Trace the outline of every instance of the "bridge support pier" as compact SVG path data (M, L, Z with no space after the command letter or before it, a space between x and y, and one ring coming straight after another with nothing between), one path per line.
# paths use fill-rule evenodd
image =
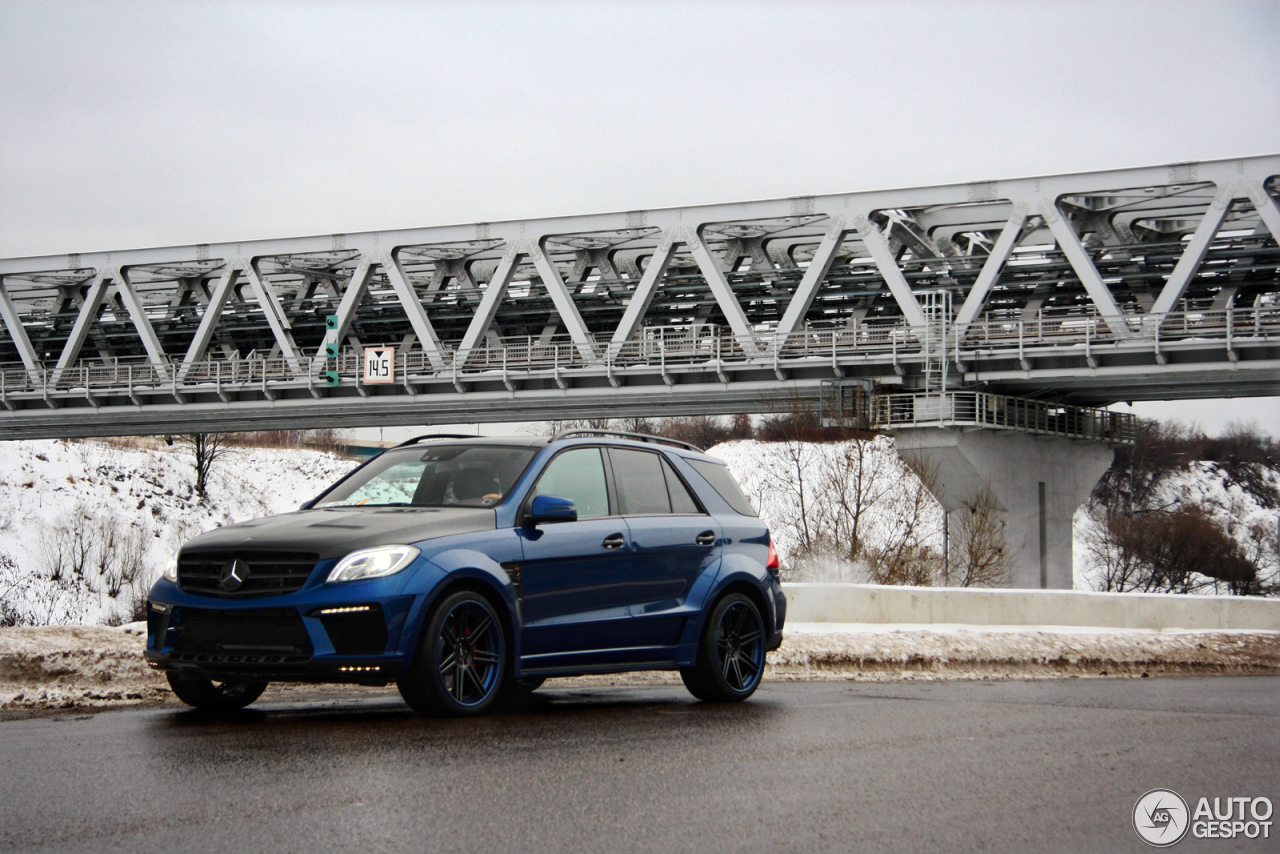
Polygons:
M964 502L989 483L994 492L1012 556L1012 588L1073 588L1072 517L1112 462L1114 450L1103 442L1056 438L1003 430L912 427L895 430L897 447L904 456L919 458L937 467L936 496L949 514L962 509Z

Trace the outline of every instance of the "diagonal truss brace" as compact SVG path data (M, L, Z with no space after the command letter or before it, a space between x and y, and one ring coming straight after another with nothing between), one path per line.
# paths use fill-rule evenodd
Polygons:
M1023 203L1016 203L1013 213L998 237L972 288L966 297L955 319L955 334L958 341L963 341L968 328L984 308L989 295L1011 253L1017 244L1029 213L1028 209Z
M33 379L39 376L41 366L29 337L22 325L20 316L5 287L4 279L0 276L0 315L25 366Z
M260 258L252 258L246 263L240 262L249 280L255 295L271 329L282 355L291 368L296 372L300 371L301 365L297 346L293 339L291 325L272 286L267 282L259 267Z
M336 314L336 332L333 339L341 342L346 336L354 319L356 311L367 290L372 277L373 257L363 253L342 296Z
M1254 205L1261 219L1276 240L1280 242L1280 205L1266 190L1261 180L1248 182L1246 193Z
M675 253L678 244L676 230L665 233L649 262L611 339L611 349L616 352L638 332L655 295L659 283Z
M183 382L195 363L204 356L220 319L226 302L242 270L240 263L229 263L223 269L221 276L209 295L209 300L202 315L201 321L185 356L178 369L177 376L178 382Z
M600 361L592 338L559 272L540 246L532 241L520 240L512 242L484 291L482 299L458 349L460 356L457 361L459 366L465 365L477 344L485 335L492 324L501 301L505 298L511 282L522 259L528 257L534 264L553 303L581 356L590 363Z
M1071 266L1079 278L1090 298L1113 334L1122 339L1133 337L1122 312L1097 270L1079 238L1061 214L1052 199L1041 199L1040 212Z
M514 244L509 246L483 293L475 314L455 352L455 367L463 367L471 356L478 342L483 338L494 320L499 305L505 297L522 255Z
M1212 203L1185 248L1171 275L1149 312L1160 324L1164 315L1171 311L1185 291L1187 286L1202 262L1213 240L1231 208L1235 194L1235 187L1223 187L1218 190Z
M91 325L96 319L106 295L110 278L108 271L99 270L87 290L71 332L64 346L54 370L52 380L55 383L67 367L75 362L78 357Z
M816 250L813 257L788 305L776 330L780 340L784 340L800 326L809 310L821 284L827 275L846 234L850 230L843 217L835 217L829 229Z
M525 247L539 273L560 317L582 357L590 363L599 361L599 355L596 351L592 337L576 306L568 289L556 266L545 253L545 242L550 238L544 237L540 243L536 244L531 243Z
M394 251L382 257L381 264L432 366L437 371L444 371L447 365L443 347L416 292L410 284L398 256L398 252Z
M685 229L684 241L702 272L711 291L743 351L752 357L761 353L753 330L725 275L722 263L710 250L702 236L702 227Z
M918 328L926 326L927 321L923 312L897 262L884 235L874 222L861 215L856 218L857 228L878 269L909 325Z
M167 379L170 375L170 366L165 352L146 314L145 309L132 284L127 268L122 267L114 275L117 291L126 308L148 354L149 360L161 377Z

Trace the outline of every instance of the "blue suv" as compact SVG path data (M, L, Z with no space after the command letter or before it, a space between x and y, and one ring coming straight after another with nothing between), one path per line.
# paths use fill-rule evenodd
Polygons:
M780 646L786 606L770 536L724 464L689 444L649 436L601 431L567 431L550 438L483 438L451 435L419 437L372 458L295 512L258 519L207 532L187 542L149 594L146 659L150 667L165 671L175 695L190 706L220 710L240 708L256 700L270 681L385 684L395 681L407 704L421 713L468 715L484 711L501 692L532 692L548 677L677 668L691 693L704 701L743 701L758 688L767 652Z

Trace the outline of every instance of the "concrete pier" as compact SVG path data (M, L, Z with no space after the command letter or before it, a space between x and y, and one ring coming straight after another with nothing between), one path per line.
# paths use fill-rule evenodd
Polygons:
M903 456L921 458L937 466L938 482L935 495L949 514L962 508L963 502L989 484L996 496L1012 557L1012 588L1072 589L1073 585L1072 517L1112 462L1114 450L1103 442L1055 438L1004 430L927 427L910 427L894 430L897 446Z

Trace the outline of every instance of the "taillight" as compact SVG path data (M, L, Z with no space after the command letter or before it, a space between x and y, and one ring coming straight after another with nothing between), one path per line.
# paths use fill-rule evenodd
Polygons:
M776 551L772 542L770 542L766 565L766 570L777 572L780 568L780 563Z

